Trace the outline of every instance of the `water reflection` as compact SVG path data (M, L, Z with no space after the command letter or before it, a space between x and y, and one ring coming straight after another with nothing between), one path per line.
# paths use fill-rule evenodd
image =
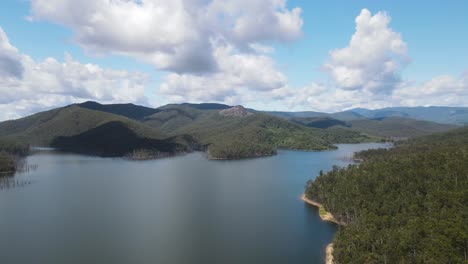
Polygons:
M316 152L279 151L277 156L255 159L219 162L207 160L204 153L194 153L179 157L141 162L134 162L123 159L101 158L50 152L41 152L27 157L28 163L41 165L27 167L24 173L16 173L14 177L3 177L2 186L11 188L0 192L0 263L45 263L49 264L114 263L175 263L179 264L234 263L250 264L323 263L324 248L331 241L337 227L321 221L316 209L305 206L298 198L303 191L306 181L318 175L320 170L327 171L334 165L345 166L350 163L339 159L359 150L378 147L383 144L363 144L359 145L339 145L337 150Z
M5 190L19 188L24 187L31 184L31 179L25 176L38 169L38 164L28 164L27 159L22 159L17 161L16 168L16 172L12 172L4 173L0 174L0 191Z

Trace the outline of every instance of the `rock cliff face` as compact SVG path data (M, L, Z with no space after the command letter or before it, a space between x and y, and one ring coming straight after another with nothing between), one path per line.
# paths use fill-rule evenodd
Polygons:
M227 109L219 111L220 115L230 117L243 117L254 114L252 113L247 111L243 106L240 105Z

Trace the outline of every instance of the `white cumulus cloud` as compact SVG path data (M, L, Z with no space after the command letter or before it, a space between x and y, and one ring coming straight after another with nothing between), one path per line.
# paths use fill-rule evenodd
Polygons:
M391 92L401 81L400 72L408 61L406 44L403 40L401 34L392 30L389 26L391 20L390 16L383 12L378 12L373 16L368 9L363 9L355 19L356 30L346 48L331 50L329 60L323 67L328 71L335 82L340 88L352 90L361 89L376 92Z
M262 42L285 41L293 40L301 36L302 19L300 7L289 10L286 6L286 0L214 0L210 1L200 0L87 0L31 0L31 19L36 20L46 20L64 25L72 29L74 40L89 52L101 54L116 54L128 56L153 64L157 69L180 73L203 73L216 71L219 63L215 57L216 48L213 44L216 39L222 38L241 49L249 49L251 44L258 44Z
M20 55L17 49L10 44L8 38L6 34L0 26L0 78L13 78L20 77L23 73L23 68L20 62Z
M202 102L212 101L223 102L239 102L241 97L249 93L258 91L265 92L280 88L287 84L287 78L275 68L275 63L271 58L263 55L236 53L235 48L229 45L224 45L217 48L214 53L215 57L219 64L220 71L212 74L203 75L181 74L172 73L166 76L163 82L160 86L160 93L168 96L172 101L179 102L183 101Z
M36 61L27 55L21 53L10 44L3 30L0 26L0 60L7 57L7 63L0 62L0 110L0 120L15 118L38 111L63 105L88 100L98 100L104 102L131 102L142 103L146 101L144 90L149 77L145 74L128 72L120 70L106 69L94 64L83 64L73 59L70 55L65 54L65 60L61 62L53 58L48 58L42 61ZM15 65L20 70L18 73L10 70L11 65Z
M421 84L405 85L393 92L393 99L401 105L410 106L424 106L439 105L466 106L468 101L468 70L458 78L448 75L437 76Z

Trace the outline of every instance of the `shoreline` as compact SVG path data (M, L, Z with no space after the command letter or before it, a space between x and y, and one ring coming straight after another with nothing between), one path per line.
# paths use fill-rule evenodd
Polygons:
M331 213L326 211L323 206L322 204L307 198L303 193L300 198L300 199L306 203L315 207L319 209L319 215L322 221L330 222L335 224L338 225L345 225L345 224L337 220ZM325 264L334 264L333 252L334 248L333 247L333 243L331 243L326 246L325 253Z
M333 243L329 243L331 244L328 244L325 251L326 251L325 264L334 264L333 252L334 248L333 249L334 244Z
M322 221L330 222L339 225L344 225L346 224L342 222L337 220L331 213L325 210L322 204L312 200L306 197L305 194L302 194L300 198L300 199L306 203L318 208L319 210L319 214Z

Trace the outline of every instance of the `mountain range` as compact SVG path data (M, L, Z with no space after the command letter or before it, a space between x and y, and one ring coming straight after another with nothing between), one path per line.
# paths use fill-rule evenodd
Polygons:
M153 108L131 104L100 104L96 102L84 102L54 109L15 120L0 122L0 138L17 141L36 146L51 146L66 151L103 156L126 156L132 158L151 158L198 150L206 151L209 158L216 159L233 159L271 155L275 154L278 148L306 150L323 150L335 148L334 144L343 143L353 143L413 137L449 130L465 123L468 118L468 108L431 107L425 108L389 108L378 110L356 109L331 114L316 112L267 112L236 106L212 103L194 104L187 103L166 105L158 108Z
M340 112L332 113L315 112L311 111L299 112L268 112L271 114L285 118L302 117L329 117L344 121L347 121L359 119L380 119L392 117L400 117L435 122L444 124L463 125L468 124L468 107L452 107L430 106L428 107L392 107L372 110L363 108L356 108Z

